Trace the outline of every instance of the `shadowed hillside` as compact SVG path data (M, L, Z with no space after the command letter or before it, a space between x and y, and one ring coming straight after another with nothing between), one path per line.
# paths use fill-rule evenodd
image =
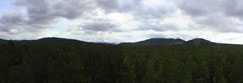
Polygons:
M132 43L122 43L119 45L141 45L145 46L154 45L172 45L183 44L185 41L181 39L172 39L158 38L153 38L151 39L150 39L138 42Z
M194 39L187 41L185 41L181 39L173 39L157 38L154 38L150 39L142 41L131 43L122 43L118 45L129 46L158 46L173 45L180 45L195 46L205 46L220 45L229 45L231 44L226 44L211 42L211 41L199 38Z
M199 45L203 46L207 46L214 45L218 44L204 39L199 38L195 38L197 39L190 40L186 42L185 41L185 45L194 45L201 46Z
M7 44L7 40L0 39L0 44Z

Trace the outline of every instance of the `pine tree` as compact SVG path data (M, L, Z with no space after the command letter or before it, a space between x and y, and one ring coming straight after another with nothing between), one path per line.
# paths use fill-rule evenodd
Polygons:
M120 78L119 82L124 83L135 83L136 81L135 66L135 64L131 61L132 57L131 59L129 55L126 55L123 61L122 65L122 69L120 71Z

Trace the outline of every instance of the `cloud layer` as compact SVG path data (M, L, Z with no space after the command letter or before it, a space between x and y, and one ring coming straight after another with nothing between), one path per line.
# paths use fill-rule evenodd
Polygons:
M243 31L241 25L242 27L243 21L242 23L243 13L241 10L243 9L243 1L239 0L198 0L197 1L193 0L184 0L179 3L177 3L179 7L186 15L191 16L193 21L197 24L201 26L200 28L204 27L210 30L214 30L220 32L241 32Z
M72 38L88 41L107 42L112 42L135 41L141 40L154 37L169 37L186 39L190 39L198 37L205 38L215 41L222 42L223 39L227 39L225 41L236 43L241 43L237 37L242 37L241 33L243 32L243 14L242 10L243 1L239 0L189 0L13 0L12 7L8 12L3 12L0 18L0 37L7 39L34 39L42 37L53 36ZM227 36L222 36L222 34L238 34L236 35L232 35L231 39ZM221 36L221 38L213 38Z

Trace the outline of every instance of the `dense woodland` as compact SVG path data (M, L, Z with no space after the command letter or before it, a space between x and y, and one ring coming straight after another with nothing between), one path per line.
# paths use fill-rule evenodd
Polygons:
M243 46L233 46L229 45L219 46L133 46L111 45L37 45L19 44L9 41L8 44L0 45L0 83L243 83Z

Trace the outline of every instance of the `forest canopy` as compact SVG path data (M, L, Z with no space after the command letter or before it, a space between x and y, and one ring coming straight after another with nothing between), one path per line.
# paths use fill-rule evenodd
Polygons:
M3 83L241 83L243 78L243 47L235 45L224 45L202 46L177 45L167 46L132 46L100 44L91 44L69 45L62 45L58 44L54 45L48 44L19 44L9 40L8 43L0 45L0 82Z

